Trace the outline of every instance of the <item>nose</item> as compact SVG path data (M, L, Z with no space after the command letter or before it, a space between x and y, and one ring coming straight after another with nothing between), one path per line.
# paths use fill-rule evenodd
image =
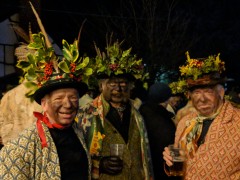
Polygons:
M114 90L118 91L122 90L121 89L120 83L116 83L116 87L115 85Z
M202 92L200 95L199 99L202 101L205 101L206 98L205 93Z
M64 98L63 102L63 106L67 108L69 108L73 105L72 104L69 98L65 97L67 98Z

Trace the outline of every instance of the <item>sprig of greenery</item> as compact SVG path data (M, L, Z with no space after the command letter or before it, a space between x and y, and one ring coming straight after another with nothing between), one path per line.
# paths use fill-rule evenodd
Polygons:
M136 55L131 55L132 48L126 49L128 50L124 50L121 48L121 44L117 41L111 45L107 46L105 52L101 52L99 48L98 48L95 43L95 47L97 54L95 58L94 66L93 68L95 73L98 74L105 74L109 76L112 74L118 75L126 73L132 74L136 79L146 80L149 76L149 73L145 73L143 62L142 64L142 59L137 57Z
M28 53L27 57L27 61L23 59L18 60L17 67L23 70L23 76L22 80L26 79L25 84L29 91L26 95L28 97L32 97L36 90L48 81L52 78L57 78L52 74L61 74L62 77L69 78L74 78L79 81L84 81L82 82L88 83L89 76L93 73L92 68L88 68L89 60L90 60L88 56L83 57L79 57L78 42L76 39L73 43L74 44L70 44L65 40L62 41L63 47L63 58L56 57L53 47L47 47L45 37L41 32L37 34L32 34L32 41L28 46L29 49L35 50L35 53Z
M177 94L186 93L187 89L187 84L186 80L182 79L180 79L177 81L169 83L169 87L171 88L173 94Z
M194 81L203 75L206 74L213 72L217 72L222 73L224 70L225 72L225 64L224 62L220 60L220 52L217 56L215 55L208 56L208 58L191 59L189 55L189 52L186 52L187 59L186 64L185 66L180 66L180 68L181 76L185 76L187 78L193 78Z

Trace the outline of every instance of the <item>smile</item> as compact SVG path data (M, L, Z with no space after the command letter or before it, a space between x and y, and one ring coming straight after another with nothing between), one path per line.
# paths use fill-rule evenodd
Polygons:
M74 112L58 112L61 114L72 114Z

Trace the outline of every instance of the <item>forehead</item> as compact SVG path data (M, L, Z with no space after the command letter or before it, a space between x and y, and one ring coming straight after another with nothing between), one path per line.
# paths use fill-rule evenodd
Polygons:
M108 82L128 82L128 80L124 78L123 78L113 77L115 78L111 78L106 81Z
M197 86L191 89L192 92L196 91L207 90L211 90L215 89L216 85L212 85L210 86Z
M78 95L78 93L77 89L73 88L61 88L63 89L58 89L53 91L48 95L53 96L57 96L63 94L64 94Z

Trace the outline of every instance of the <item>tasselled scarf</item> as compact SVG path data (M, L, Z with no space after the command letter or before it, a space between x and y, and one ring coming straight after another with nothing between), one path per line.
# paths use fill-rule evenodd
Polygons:
M203 126L203 121L206 120L210 120L208 119L214 120L219 113L221 109L222 106L220 106L217 111L217 112L210 116L209 117L198 115L194 118L190 120L186 121L186 125L185 129L180 137L180 139L179 144L181 148L185 149L186 153L192 158L193 158L198 148L197 142L202 132Z

